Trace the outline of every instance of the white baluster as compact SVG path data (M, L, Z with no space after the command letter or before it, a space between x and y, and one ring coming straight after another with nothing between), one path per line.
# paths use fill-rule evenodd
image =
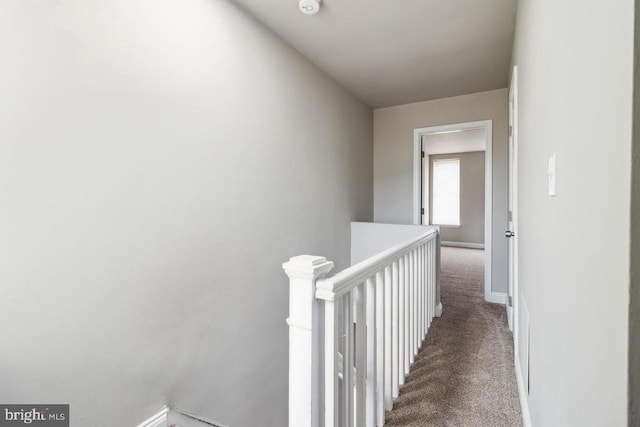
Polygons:
M343 366L342 372L343 376L342 391L343 402L342 419L342 426L352 426L354 418L353 405L353 394L354 390L353 383L354 356L353 335L353 318L352 293L350 292L342 296L342 302L344 329Z
M392 263L392 328L391 332L392 340L392 349L391 380L392 396L395 400L398 396L399 391L398 386L398 365L399 343L399 339L398 335L399 331L399 269L398 262L396 261Z
M418 276L417 285L417 340L418 354L422 343L421 335L422 331L421 319L422 315L422 303L421 299L422 289L422 264L421 247L416 248L417 264L417 278Z
M427 333L428 329L428 311L429 313L428 304L428 271L429 267L428 250L428 243L423 246L424 258L424 278L423 289L424 293L423 297L424 311L423 323L424 337L426 338Z
M423 323L423 327L425 332L425 338L428 332L429 316L429 308L428 299L429 291L428 293L429 285L429 243L427 242L424 247L424 255L425 265L424 272L425 270L424 285L424 295L423 299L425 306Z
M384 332L384 347L385 353L384 376L384 404L385 410L392 410L392 335L392 276L391 267L387 266L384 270L384 290L385 306L384 321L385 325Z
M440 252L439 241L437 238L434 244L434 271L433 275L434 281L433 285L434 309L434 317L440 317L442 313L442 307L439 300L439 281L440 259Z
M432 285L433 260L433 250L432 241L430 241L428 247L428 263L429 267L428 272L428 279L427 288L428 292L427 297L428 309L427 330L428 330L431 324L431 320L433 315L433 309L431 293Z
M438 316L437 307L436 291L437 283L438 257L438 253L437 240L434 240L433 246L432 273L432 305L433 309L432 318Z
M398 283L399 287L398 300L398 317L399 321L398 326L398 381L399 385L403 385L405 381L405 376L404 372L405 366L405 303L405 272L404 257L399 258L399 276Z
M410 369L410 355L411 351L410 328L410 276L409 255L407 254L403 257L404 263L404 272L405 270L404 283L405 294L404 303L405 316L404 325L404 348L405 346L404 355L404 374L407 375Z
M416 287L415 300L416 309L415 330L415 339L416 347L415 352L417 356L421 345L420 340L420 308L421 310L420 301L420 282L421 278L420 267L420 262L419 247L415 249L414 257L415 256Z
M366 427L375 427L376 425L376 328L376 293L375 282L373 278L366 279L366 333L367 337L366 348L367 353L366 358L367 367L366 384Z
M429 309L430 311L428 325L430 328L434 314L434 300L433 296L434 282L434 278L435 264L434 266L435 252L434 248L435 246L435 239L431 239L429 246L429 263L430 267L429 272Z
M414 285L415 291L414 295L415 297L413 302L414 306L414 312L415 314L413 319L414 325L413 331L414 333L413 337L414 353L416 355L418 354L418 350L420 347L420 332L419 328L420 318L420 307L419 303L420 299L420 269L418 260L419 260L418 250L417 248L413 250L414 263L413 264L415 282Z
M339 400L338 359L338 354L340 334L336 329L338 325L338 312L336 309L336 301L325 301L325 379L324 383L325 391L325 399L324 403L325 407L325 427L338 427L340 423ZM297 425L295 424L290 421L290 425Z
M365 427L366 395L366 370L367 366L366 351L366 288L364 283L354 289L355 315L356 328L355 339L355 369L356 373L355 384L355 425L358 427Z
M419 308L418 326L419 334L419 346L421 349L424 336L424 302L423 298L424 290L424 247L422 244L418 249L418 255L419 261L418 265L419 271L419 280L418 284L419 288L419 296L418 300Z
M426 246L426 293L425 298L426 308L425 329L428 335L428 332L431 320L431 312L432 314L431 305L430 291L431 289L431 269L432 271L431 262L432 258L431 257L431 241L429 241Z
M434 315L437 317L441 317L443 308L441 302L440 295L441 297L441 243L440 232L436 236L436 257L435 262L436 266L435 293L435 311Z
M376 273L376 362L377 366L376 375L376 407L377 423L378 427L383 427L385 418L384 409L384 276L382 271Z
M333 264L322 257L312 256L296 256L283 264L283 268L290 279L289 314L287 321L289 328L289 417L290 425L315 427L319 425L320 415L320 374L321 346L318 328L314 328L319 319L320 303L315 299L316 280L327 274L332 269Z
M415 286L415 281L414 254L412 250L408 255L409 259L409 291L410 295L409 302L409 310L410 314L409 323L409 335L410 349L409 353L410 357L410 366L413 364L415 355Z
M423 306L421 324L422 332L423 330L422 337L423 344L426 334L426 330L427 306L426 300L427 292L427 258L427 246L423 245L421 250L422 252L422 259L423 263L422 272L422 297L421 299Z
M423 335L423 341L426 336L427 330L428 305L427 302L428 265L428 244L422 245L423 257L423 295L422 299L424 308L423 309L423 317L422 321Z

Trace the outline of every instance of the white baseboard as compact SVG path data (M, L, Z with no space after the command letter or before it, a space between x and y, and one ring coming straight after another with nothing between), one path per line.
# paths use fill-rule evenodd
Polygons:
M461 242L445 241L441 241L441 245L443 246L458 247L464 248L479 249L484 249L485 245L482 243L475 243Z
M192 413L175 408L172 408L170 413L169 424L178 427L228 427L228 426L217 421L204 417L196 415Z
M487 302L501 304L506 304L507 295L506 293L498 292L492 292L487 295L486 293L485 295L485 299Z
M527 393L525 389L524 383L520 367L520 361L518 355L516 351L515 358L515 371L519 396L521 410L523 422L524 427L532 427L532 424L529 411Z
M174 409L164 406L160 411L138 425L137 427L167 427L170 425L184 427L204 426L227 427L226 425L210 419L192 414L178 409Z
M167 420L169 409L166 405L160 411L138 425L137 427L167 427Z

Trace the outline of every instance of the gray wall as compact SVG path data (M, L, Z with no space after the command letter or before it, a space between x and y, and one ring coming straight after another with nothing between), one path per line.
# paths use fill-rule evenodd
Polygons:
M630 165L631 143L634 1L598 2L564 2L520 0L513 60L518 67L519 83L519 269L520 296L526 301L530 316L530 395L528 400L533 426L627 426L627 401L629 293ZM557 157L557 197L547 196L547 159L555 153Z
M640 62L640 8L636 7L635 14L635 23L634 50L635 64L634 69L633 126L631 198L631 251L630 262L631 282L629 312L629 409L628 426L640 425Z
M354 265L394 246L405 242L422 234L432 229L440 229L434 226L410 225L405 225L363 222L353 222L351 225L351 264Z
M0 5L0 149L0 266L2 285L0 304L0 402L71 403L72 426L133 426L166 404L238 427L287 425L288 283L280 265L291 256L307 253L322 255L336 262L336 270L349 266L350 220L372 220L372 112L285 43L231 3L219 0L170 1L118 0L97 3L74 0L4 0Z
M508 93L506 89L492 91L379 109L374 110L374 217L377 222L411 224L413 219L413 129L418 128L464 122L493 119L493 201L492 212L493 216L492 233L493 238L492 255L492 290L496 292L507 292L507 243L503 233L507 228L508 190Z
M432 218L433 206L432 198L433 194L433 160L457 158L460 162L460 227L441 226L441 240L449 242L474 243L484 244L485 200L485 152L467 152L450 154L434 155L429 155L430 167L429 191L430 203L430 218Z

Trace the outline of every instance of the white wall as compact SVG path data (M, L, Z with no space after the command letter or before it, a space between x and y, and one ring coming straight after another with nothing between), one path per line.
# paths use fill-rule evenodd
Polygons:
M394 246L416 237L432 229L440 229L436 226L406 225L377 223L353 222L351 225L351 264L353 265Z
M635 13L634 40L635 63L634 68L633 134L632 163L631 239L631 253L630 257L631 285L629 312L629 413L628 420L629 426L640 425L640 8L636 7Z
M237 427L287 425L287 345L288 282L280 264L291 256L308 253L326 256L342 268L349 266L349 221L372 219L372 112L269 31L225 0L168 1L120 0L89 2L78 0L5 0L0 5L0 238L1 297L0 302L0 402L71 403L72 425L113 426L136 425L166 404Z
M485 151L487 140L485 127L481 127L442 133L434 133L422 135L423 150L430 154L445 154L462 152Z
M606 2L520 0L519 4L513 62L519 67L519 196L520 288L530 314L530 396L528 401L534 426L625 426L627 419L627 367L629 283L630 176L634 1ZM557 157L557 197L548 197L546 171L548 158L555 153Z
M508 93L506 89L492 91L379 109L374 110L374 221L381 222L411 224L413 219L413 130L417 128L457 123L493 119L493 216L492 233L493 237L492 256L492 292L507 292L507 243L503 233L507 228L508 190Z

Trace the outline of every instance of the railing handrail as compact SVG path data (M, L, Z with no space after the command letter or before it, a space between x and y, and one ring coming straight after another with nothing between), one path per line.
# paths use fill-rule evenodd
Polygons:
M362 261L337 273L333 276L320 279L316 281L316 290L315 294L316 298L323 300L332 301L341 296L349 292L375 274L412 250L425 242L437 237L438 233L437 229L431 229L420 235L392 247Z

